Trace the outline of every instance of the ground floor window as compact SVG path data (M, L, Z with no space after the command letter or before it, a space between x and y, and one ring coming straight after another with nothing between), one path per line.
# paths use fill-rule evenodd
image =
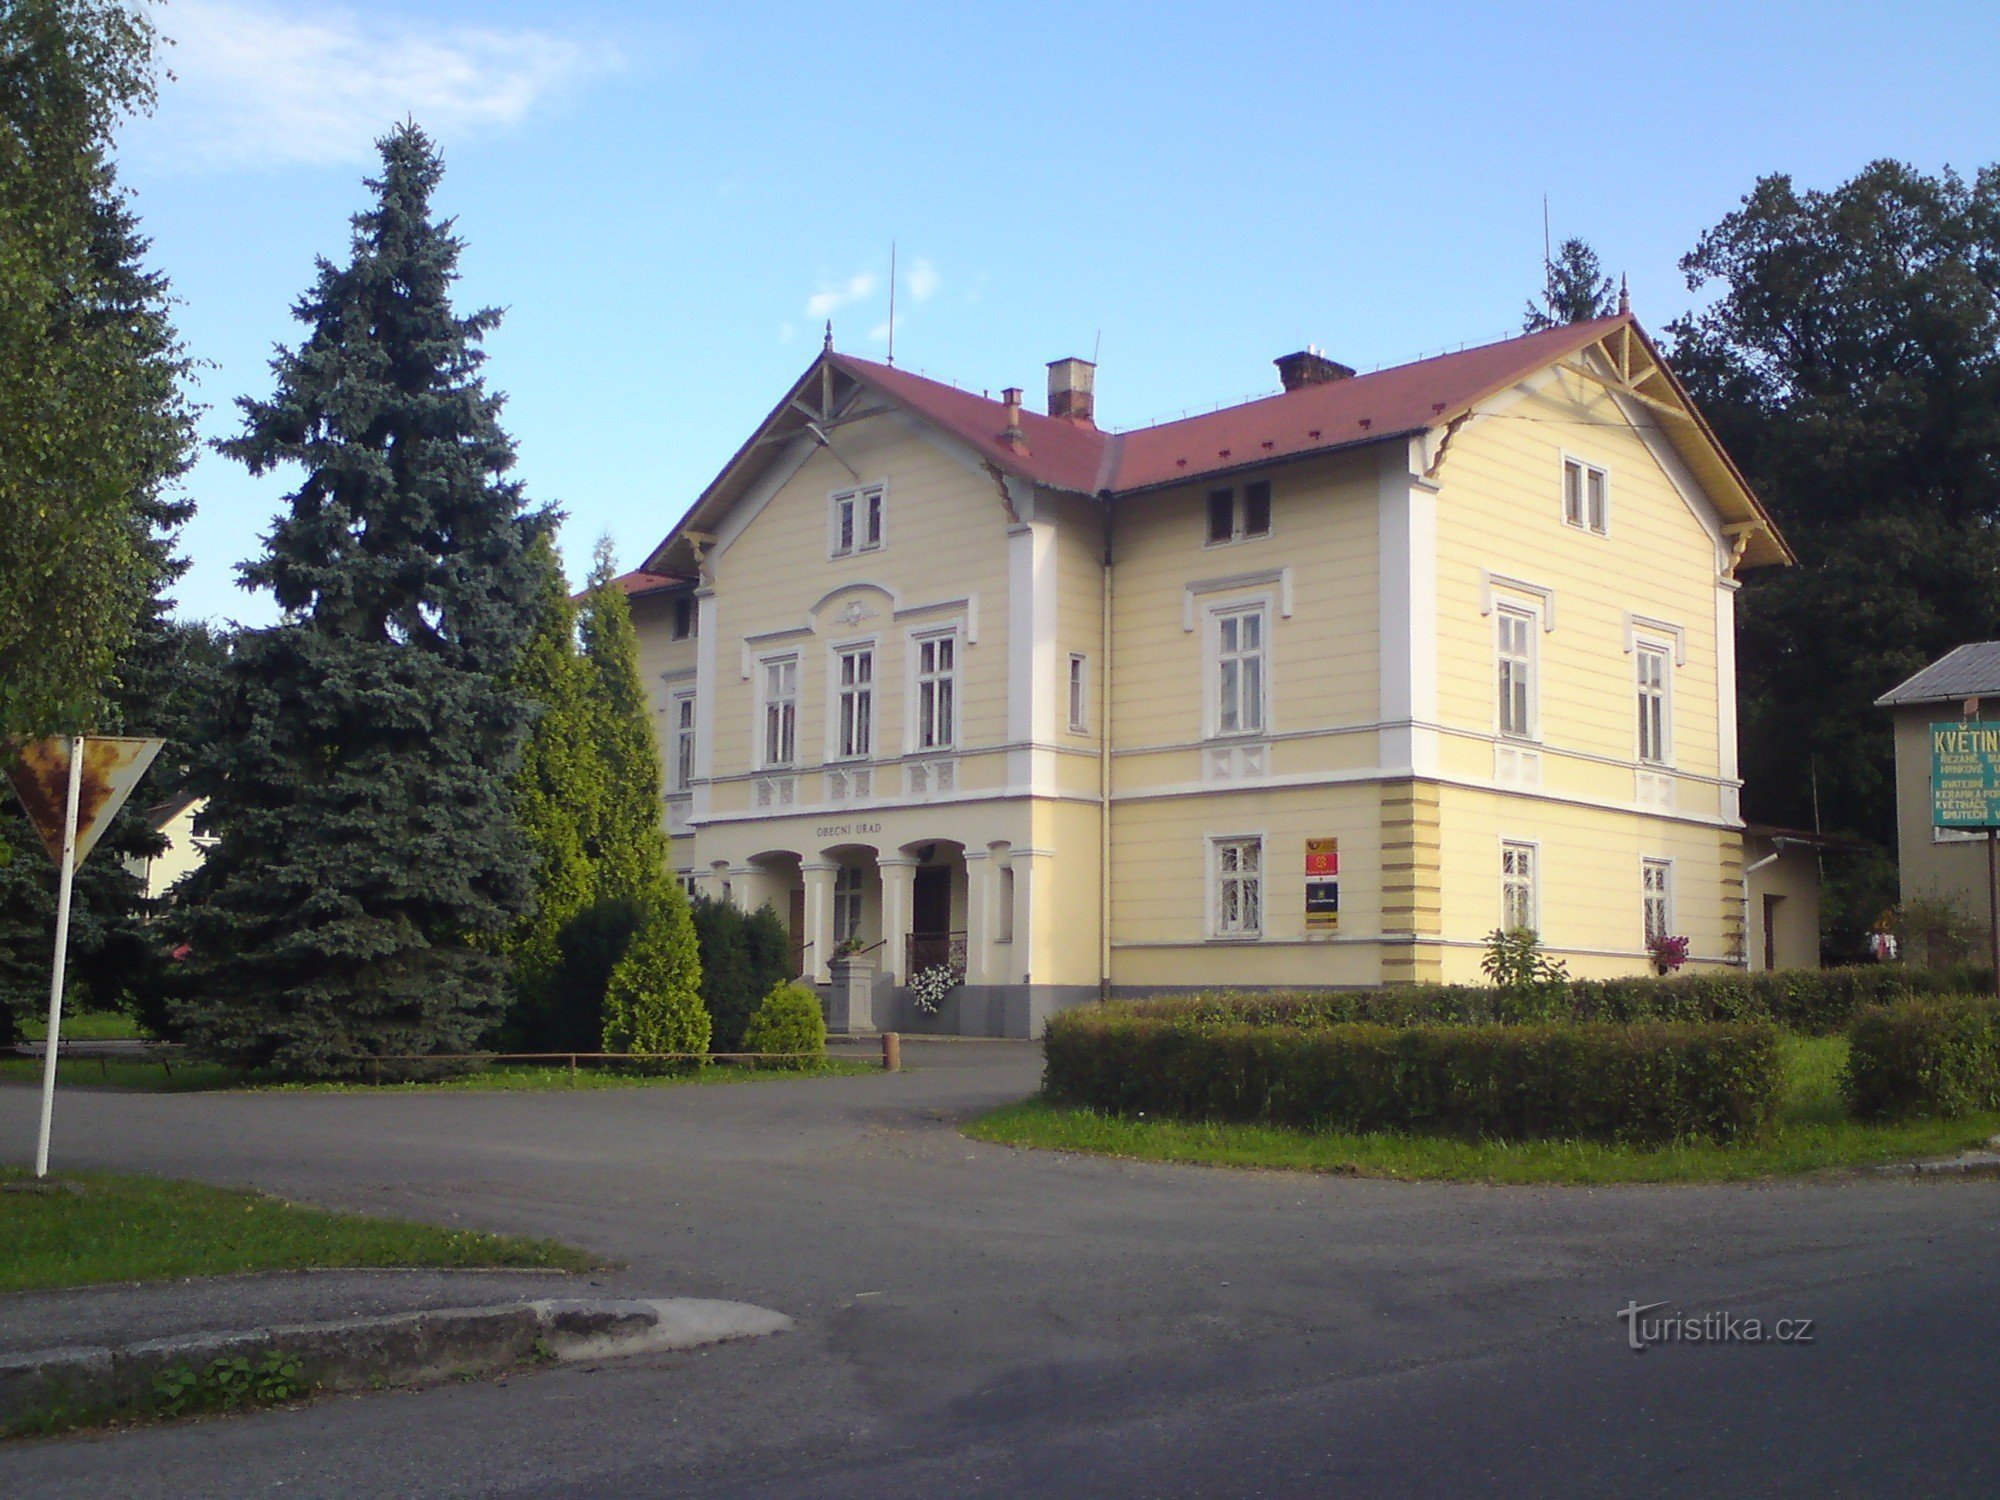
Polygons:
M1262 837L1228 837L1212 839L1212 924L1215 937L1259 936L1262 929L1262 891L1261 887Z
M1672 865L1670 860L1649 858L1643 861L1642 894L1644 935L1648 943L1672 934Z
M1537 930L1537 850L1533 844L1522 842L1502 842L1502 929L1509 932Z
M841 866L836 875L834 898L834 938L837 943L858 937L861 931L863 908L863 872L859 867Z

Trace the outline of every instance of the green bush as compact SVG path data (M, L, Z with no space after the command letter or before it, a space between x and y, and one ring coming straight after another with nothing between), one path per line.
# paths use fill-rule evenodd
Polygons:
M555 934L556 959L551 965L516 968L508 1012L485 1044L492 1050L511 1052L596 1052L602 1048L605 1025L605 997L613 974L643 923L642 907L626 897L609 897L592 903L563 922Z
M697 942L686 896L677 886L669 884L649 903L642 925L611 974L604 1001L603 1049L608 1052L705 1054L709 1048L712 1026L701 996L701 973Z
M1361 1131L1396 1130L1498 1139L1583 1138L1651 1145L1687 1138L1729 1142L1753 1138L1774 1118L1783 1092L1778 1033L1769 1025L1380 1025L1347 1023L1318 1027L1192 1024L1080 1009L1052 1017L1045 1032L1045 1092L1058 1101L1117 1112Z
M745 1028L764 997L790 977L785 929L773 909L767 905L746 915L732 903L696 897L691 908L699 946L703 980L703 997L712 1021L712 1047L719 1052L743 1050Z
M760 1061L758 1066L782 1069L807 1069L825 1059L826 1029L820 1003L814 990L794 981L775 986L763 999L745 1029L742 1050L747 1052L811 1054L810 1056Z
M1913 999L1863 1012L1849 1027L1849 1059L1842 1086L1852 1113L1864 1118L1950 1117L2000 1108L2000 1000L1964 995Z
M1963 967L1933 971L1890 964L1836 969L1701 973L1569 981L1514 990L1470 985L1417 985L1375 990L1231 992L1111 1003L1105 1013L1216 1024L1232 1023L1322 1027L1363 1022L1388 1026L1510 1024L1563 1021L1629 1024L1641 1022L1769 1022L1791 1032L1810 1035L1837 1035L1862 1010L1908 997L1969 991L1986 983L1984 971Z

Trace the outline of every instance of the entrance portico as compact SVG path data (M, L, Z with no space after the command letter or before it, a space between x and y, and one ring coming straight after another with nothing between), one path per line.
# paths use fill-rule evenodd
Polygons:
M847 947L875 966L873 1018L877 1028L1027 1036L1049 1001L1033 1004L1029 992L1035 986L1031 914L1036 898L1036 871L1050 856L1002 837L976 842L941 835L863 842L852 836L861 830L820 826L797 847L764 847L737 860L713 859L705 886L750 911L769 904L788 930L795 974L804 982L825 988L831 984L830 962ZM936 1014L920 1011L907 991L913 975L942 967L955 981ZM1050 998L1066 1004L1088 996L1080 986L1076 994ZM767 822L759 831L766 840L779 830Z

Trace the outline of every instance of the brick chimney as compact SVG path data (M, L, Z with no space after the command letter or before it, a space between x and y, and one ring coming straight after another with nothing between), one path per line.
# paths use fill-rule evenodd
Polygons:
M1275 359L1284 390L1289 392L1310 386L1325 384L1352 377L1356 373L1354 369L1325 357L1317 347L1309 345L1306 349Z
M1019 387L1007 387L1002 393L1007 425L998 438L1001 443L1017 452L1028 452L1025 435L1021 425L1022 399L1023 393Z
M1078 358L1071 357L1048 362L1048 415L1084 426L1094 426L1094 386L1095 364Z

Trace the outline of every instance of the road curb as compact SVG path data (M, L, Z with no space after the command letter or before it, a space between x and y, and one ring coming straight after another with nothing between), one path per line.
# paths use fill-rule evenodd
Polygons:
M116 1346L69 1346L0 1356L0 1434L16 1432L59 1414L79 1417L145 1413L155 1408L156 1379L172 1371L203 1372L219 1360L245 1358L254 1363L276 1351L300 1363L300 1386L320 1394L423 1382L464 1374L487 1375L534 1359L586 1362L665 1352L784 1332L793 1326L789 1316L751 1304L691 1298L661 1299L554 1299L193 1334Z

